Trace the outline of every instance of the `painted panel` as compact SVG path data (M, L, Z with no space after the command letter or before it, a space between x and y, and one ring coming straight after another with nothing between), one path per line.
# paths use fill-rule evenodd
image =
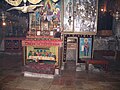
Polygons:
M47 47L36 47L28 46L27 49L27 53L26 51L27 55L27 61L28 59L35 60L37 63L37 60L50 60L57 61L57 65L58 63L58 47L57 46Z
M92 52L92 38L80 38L79 49L79 58L91 58Z
M61 25L60 26L61 22L60 24L61 18L60 19L61 9L61 0L55 0L57 1L51 0L43 0L39 3L41 3L45 6L36 9L35 12L30 14L30 20L29 24L30 30L35 29L35 30L39 30L41 33L45 30L48 30L49 32L52 31L54 32L58 30L61 31L60 27ZM46 36L45 34L44 36Z

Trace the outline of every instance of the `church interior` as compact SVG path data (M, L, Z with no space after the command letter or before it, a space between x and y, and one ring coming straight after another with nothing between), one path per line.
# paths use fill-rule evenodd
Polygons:
M52 89L59 90L120 90L120 54L120 0L2 0L0 3L0 62L0 90L54 90Z

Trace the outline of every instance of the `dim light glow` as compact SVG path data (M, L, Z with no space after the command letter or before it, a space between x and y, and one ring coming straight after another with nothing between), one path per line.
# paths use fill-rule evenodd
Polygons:
M4 22L1 24L4 26L7 24Z
M102 13L104 10L105 9L101 9Z

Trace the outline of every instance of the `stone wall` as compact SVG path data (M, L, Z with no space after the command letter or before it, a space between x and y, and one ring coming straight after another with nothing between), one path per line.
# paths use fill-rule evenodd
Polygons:
M112 28L113 35L108 37L106 34L107 37L102 37L104 36L106 35L101 36L103 35L96 36L94 40L94 50L109 50L120 51L120 20L117 20L113 19L113 23Z
M114 36L110 36L112 37L95 37L94 40L94 44L93 49L96 50L111 50L115 51L116 50L120 50L120 47L118 47L120 42L120 41L117 41Z
M96 50L108 50L108 42L106 38L96 37L95 36L93 49Z
M98 37L97 35L94 39L94 50L112 50L117 51L115 50L120 51L120 19L116 20L117 19L113 19L112 30L108 30L111 31L112 31L113 35L109 35L104 32L103 33L102 35L101 32L102 34L101 30L99 34L99 30L98 32Z

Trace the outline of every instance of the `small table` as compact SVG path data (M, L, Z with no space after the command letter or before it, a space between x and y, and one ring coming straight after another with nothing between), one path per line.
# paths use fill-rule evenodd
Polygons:
M105 71L108 71L108 63L109 65L108 61L104 60L100 60L92 59L91 60L87 60L85 61L86 63L86 70L88 73L89 69L89 64L93 64L93 65L97 64L100 65L104 65L105 69Z

